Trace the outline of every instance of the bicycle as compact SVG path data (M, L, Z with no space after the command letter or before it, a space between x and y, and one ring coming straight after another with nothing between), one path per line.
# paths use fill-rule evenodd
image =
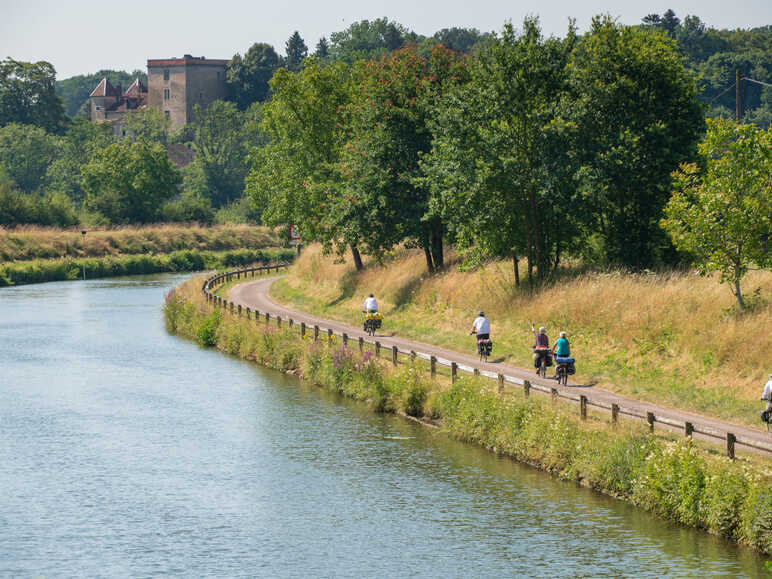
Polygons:
M556 357L556 372L555 377L560 385L567 385L568 374L575 374L574 359L569 357Z
M370 336L374 336L377 329L381 328L382 320L382 316L378 311L373 313L367 313L365 319L363 328L366 333Z
M552 365L552 361L551 352L548 348L537 348L539 347L533 349L534 353L539 356L539 365L537 368L537 372L540 377L546 378L546 368Z
M477 339L477 348L478 354L480 358L480 362L484 362L487 363L488 356L490 356L492 349L492 340L483 338L485 339Z

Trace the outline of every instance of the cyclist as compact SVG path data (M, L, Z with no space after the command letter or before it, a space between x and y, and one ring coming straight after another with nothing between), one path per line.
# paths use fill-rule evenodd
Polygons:
M550 367L551 361L549 339L546 333L546 327L540 327L537 334L534 324L532 322L531 329L535 339L535 343L533 347L534 352L533 356L534 364L538 375L541 364L542 357L546 357L545 365Z
M476 334L476 341L478 345L478 353L480 350L479 342L483 340L489 340L490 336L490 325L489 320L485 316L483 311L479 311L477 318L473 321L473 325L470 334Z
M772 411L772 374L770 374L769 379L765 384L761 399L762 401L766 401L766 411Z
M570 344L566 336L567 336L566 331L560 332L560 337L555 343L552 349L553 354L557 357L563 357L565 358L570 357Z
M363 313L376 313L378 310L377 300L375 299L373 294L371 293L368 298L365 299L363 307Z

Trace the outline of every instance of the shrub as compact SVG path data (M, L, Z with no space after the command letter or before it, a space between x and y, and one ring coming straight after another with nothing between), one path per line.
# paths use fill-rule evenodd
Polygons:
M219 327L222 313L216 309L207 314L199 317L199 322L196 328L196 338L199 344L203 347L213 347L217 345L217 331Z

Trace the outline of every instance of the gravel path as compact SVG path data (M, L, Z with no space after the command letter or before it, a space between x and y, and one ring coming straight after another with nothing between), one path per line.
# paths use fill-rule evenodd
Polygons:
M740 444L743 439L756 441L769 446L772 451L772 436L767 432L695 414L636 400L595 387L579 385L571 383L567 386L558 385L554 379L541 379L533 371L501 363L480 363L478 356L465 354L393 335L386 332L375 336L382 346L389 350L395 345L402 351L414 350L469 366L518 378L574 396L584 394L590 402L596 402L607 405L615 404L642 414L652 412L658 419L667 418L681 422L691 422L699 430L705 428L721 432L722 439L695 434L696 438L705 439L724 446L727 431L738 437L737 450L755 450ZM243 283L232 288L229 293L230 300L237 304L287 319L292 319L297 323L304 322L308 326L317 325L323 329L331 328L337 333L345 332L352 338L356 339L361 336L369 338L359 327L317 317L274 302L269 296L270 285L281 276L271 276ZM656 426L676 430L657 421ZM474 349L474 341L470 335L470 350ZM757 451L772 457L772 453Z

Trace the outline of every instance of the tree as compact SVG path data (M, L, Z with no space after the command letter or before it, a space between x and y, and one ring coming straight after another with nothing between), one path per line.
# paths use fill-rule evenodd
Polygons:
M466 77L462 56L437 44L428 59L421 58L414 46L399 50L379 60L359 63L352 100L346 111L349 140L344 149L339 166L340 173L345 182L345 192L340 198L339 213L348 221L359 223L362 239L370 251L380 253L403 241L423 248L428 270L432 272L444 266L443 242L445 227L442 215L432 210L430 188L426 182L420 160L430 149L432 137L429 127L430 118L443 94Z
M481 34L479 30L475 28L465 28L454 27L442 29L426 40L435 43L442 43L446 48L460 52L469 53L480 43L491 38L491 34L487 33Z
M246 182L246 191L256 206L261 209L263 222L270 225L297 225L305 241L318 241L326 247L341 250L348 244L356 247L358 235L354 222L345 222L335 210L335 199L340 189L334 171L346 138L341 111L350 100L348 81L349 67L342 62L326 64L314 57L307 60L302 70L296 73L279 69L271 82L273 99L263 107L261 125L263 133L271 139L265 146L253 148L250 158L252 166ZM358 251L353 251L355 263L361 267Z
M55 69L50 63L42 61L34 63L21 62L10 59L0 61L0 127L12 123L32 125L40 127L49 132L55 133L61 131L66 118L61 100L55 93Z
M364 20L351 24L345 31L332 33L330 51L333 58L350 63L360 59L368 59L383 56L404 46L407 41L415 42L419 40L418 36L409 31L405 27L386 18L380 18L372 21Z
M86 193L86 205L90 210L97 211L113 223L145 223L155 221L158 217L163 203L177 195L181 177L179 171L171 164L162 145L138 141L121 140L95 152L92 158L82 169L84 189Z
M254 43L242 58L238 53L232 58L227 67L226 78L229 100L237 104L239 110L246 110L252 103L265 101L269 94L269 82L274 72L280 65L280 57L271 45L263 43Z
M318 42L316 46L314 55L320 59L326 59L329 55L329 44L326 37L322 36Z
M424 166L437 203L463 246L473 246L485 257L513 258L516 273L519 256L527 256L530 280L535 269L539 278L544 278L558 258L559 241L571 235L572 213L562 216L560 224L556 223L561 207L568 206L573 188L573 163L569 154L570 137L560 123L562 101L568 90L567 63L576 40L571 28L565 40L543 39L536 19L530 18L524 21L522 34L517 34L510 24L506 25L500 38L493 39L480 50L470 67L470 80L442 102L432 130L434 135L431 154L424 158Z
M704 125L702 108L696 98L695 81L686 71L673 41L655 29L618 26L608 16L593 19L592 29L584 37L572 59L571 72L573 88L577 98L572 108L572 121L576 123L582 139L578 152L582 167L580 174L585 203L594 217L592 227L602 238L607 259L612 262L637 269L649 267L662 260L667 250L667 241L658 225L671 188L670 175L680 163L692 159Z
M196 192L210 198L213 207L217 208L225 205L242 196L244 189L244 179L248 171L247 158L248 149L245 137L245 114L239 112L233 103L218 100L213 102L205 110L195 105L193 123L195 156L193 165L200 170L203 177L203 189Z
M127 111L121 122L128 136L138 139L153 143L158 143L165 146L167 143L167 139L170 127L170 118L159 109L154 107L146 107L141 109Z
M307 57L308 53L308 48L297 30L296 29L287 41L285 46L286 56L286 62L287 68L291 71L296 71L300 69L303 59Z
M12 123L0 128L0 168L24 193L32 193L38 191L45 182L46 172L51 164L57 157L59 142L58 138L48 134L44 129L35 126Z
M762 130L752 125L739 125L727 120L709 118L707 134L700 146L701 167L694 163L683 164L675 175L675 189L666 207L662 225L668 231L677 247L694 256L695 264L704 272L719 271L721 282L728 282L736 298L738 308L743 311L745 304L741 287L741 280L750 268L772 264L769 242L772 231L772 129Z

